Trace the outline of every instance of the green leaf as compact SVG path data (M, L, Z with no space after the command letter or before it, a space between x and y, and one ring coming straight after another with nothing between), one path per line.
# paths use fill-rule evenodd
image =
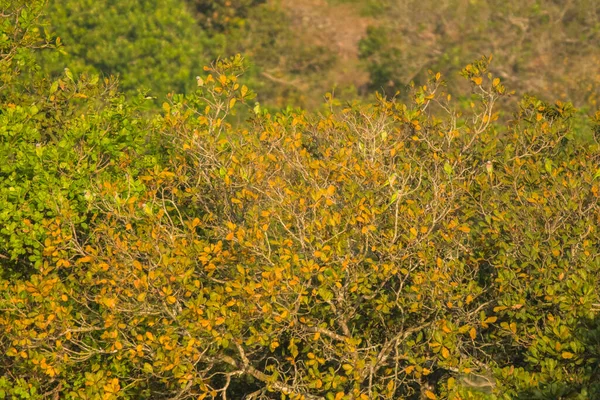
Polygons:
M452 175L454 171L452 166L447 162L446 162L443 167L445 172L450 176Z

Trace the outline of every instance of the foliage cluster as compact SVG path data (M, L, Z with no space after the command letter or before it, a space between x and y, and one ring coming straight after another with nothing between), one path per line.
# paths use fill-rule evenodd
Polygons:
M272 113L253 102L255 95L242 80L246 63L238 56L207 67L188 95L169 95L160 110L148 110L143 96L128 100L118 93L113 80L65 70L59 78L50 78L36 66L35 48L47 45L37 28L41 4L2 0L2 70L0 153L0 398L131 399L137 398L220 399L543 399L599 397L600 231L600 149L597 141L582 141L571 120L575 111L568 102L547 103L533 97L523 97L511 122L499 119L498 102L507 95L503 82L489 72L488 58L470 64L461 72L471 85L471 103L463 113L447 93L441 75L430 75L426 85L415 86L406 102L379 97L373 104L338 108L330 94L325 115L291 111ZM232 126L230 116L244 110L252 116L247 123ZM596 140L600 134L599 113L591 123Z
M105 75L119 75L121 90L134 94L140 91L151 90L152 94L162 96L169 92L183 92L189 90L198 71L217 54L222 46L218 40L212 40L198 25L192 13L181 0L138 0L132 1L110 0L48 0L49 31L66 45L63 52L44 53L41 61L46 71L58 77L66 66L77 74L83 72Z

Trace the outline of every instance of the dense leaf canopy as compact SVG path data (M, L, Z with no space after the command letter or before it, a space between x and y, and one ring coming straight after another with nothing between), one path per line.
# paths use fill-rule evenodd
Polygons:
M170 91L181 92L191 87L194 78L208 60L205 48L208 38L196 23L191 13L177 0L104 1L88 0L49 0L47 12L52 23L52 33L61 38L64 48L63 52L46 53L42 61L51 72L61 73L66 66L75 72L89 72L120 75L120 89L136 94L137 90L151 89L153 94L164 94Z
M43 22L44 3L0 0L0 369L0 398L129 399L145 398L204 399L591 399L600 397L600 112L583 124L570 102L547 102L529 95L508 103L505 82L492 73L488 56L470 63L461 71L469 88L460 101L452 99L443 75L431 72L402 99L377 96L373 102L343 105L329 93L321 114L292 109L272 111L255 102L256 95L244 79L247 63L241 56L222 59L202 69L188 63L183 75L192 75L187 93L160 97L161 109L152 97L121 94L114 79L98 75L92 58L69 56L75 67L58 72L53 65L39 65L63 50L60 42L44 33ZM115 63L129 92L151 76L131 75L132 65ZM175 83L165 69L158 74L155 91ZM175 67L167 57L149 71ZM99 14L76 13L65 18L96 18ZM128 51L141 51L142 42L121 47Z

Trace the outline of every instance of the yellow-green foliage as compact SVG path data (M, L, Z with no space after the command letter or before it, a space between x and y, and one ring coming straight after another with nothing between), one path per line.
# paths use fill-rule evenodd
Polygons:
M599 316L600 147L596 141L583 142L571 121L575 111L570 104L524 97L512 118L499 118L498 103L507 94L503 81L489 72L489 59L483 57L461 71L472 89L467 111L459 113L440 74L430 74L426 85L415 87L406 102L378 98L373 104L336 107L334 97L327 95L329 112L323 115L294 111L272 113L254 104L255 93L243 82L244 62L240 55L205 68L190 94L169 96L158 112L116 94L114 82L66 72L54 82L41 74L25 78L6 56L0 62L4 82L29 81L1 89L0 118L0 198L0 398L123 399L151 398L240 399L519 399L598 398ZM40 41L36 38L4 47L27 53ZM233 126L231 115L244 109L253 118ZM600 128L598 114L590 123L596 138ZM1 25L5 39L15 20ZM16 8L3 3L3 16ZM36 69L33 57L28 57L29 68Z

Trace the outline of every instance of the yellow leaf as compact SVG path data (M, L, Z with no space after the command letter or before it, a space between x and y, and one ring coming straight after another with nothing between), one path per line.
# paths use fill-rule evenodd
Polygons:
M452 377L450 377L447 381L447 385L448 389L452 389L455 385L456 382L454 378Z
M448 358L450 355L449 350L445 347L443 347L441 351L442 355L444 358Z
M234 107L236 102L236 99L234 98L232 98L229 103L229 107L230 109Z
M564 352L562 352L562 358L566 359L570 359L574 357L574 354L566 351Z
M167 298L167 302L170 304L172 304L176 303L177 299L173 296L168 296Z
M115 306L116 302L117 301L113 298L105 298L104 297L103 302L107 307L112 308Z
M493 85L494 87L498 86L499 82L500 84L500 80L499 78L495 78L493 81Z
M560 250L556 249L554 249L551 251L553 256L557 257L560 256L561 252L560 254Z
M387 390L390 392L392 392L395 387L395 383L394 380L390 380L387 385Z
M473 327L472 327L469 332L469 334L472 340L475 340L476 336L476 329Z
M458 227L457 229L465 233L469 233L470 232L470 228L467 226L463 226L465 225Z
M338 392L335 397L335 400L340 400L344 397L345 393L343 392Z
M426 390L425 392L425 396L429 399L433 400L437 399L437 397L432 391Z
M415 366L413 365L409 365L411 366L406 367L404 371L407 374L409 374L413 372L415 368Z
M466 304L470 304L473 300L473 296L469 294L466 299Z
M481 85L482 83L482 78L480 77L476 77L472 78L472 81L477 85Z

